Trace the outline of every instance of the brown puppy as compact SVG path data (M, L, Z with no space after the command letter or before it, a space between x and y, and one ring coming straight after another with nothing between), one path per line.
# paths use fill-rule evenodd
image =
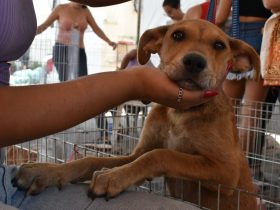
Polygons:
M245 193L231 190L237 188L242 189L251 193L255 192L248 165L238 140L235 119L230 100L221 92L216 98L202 105L186 110L177 110L159 105L154 106L147 118L138 145L130 156L103 158L89 157L64 164L31 164L23 165L16 177L17 184L23 188L28 189L28 193L33 194L39 193L46 187L52 185L60 186L72 181L92 180L90 190L93 196L105 195L109 197L115 196L128 187L143 180L166 175L170 192L175 196L184 194L184 199L194 203L200 202L203 206L214 209L220 208L230 210L239 208L241 210L256 210L256 200L254 196L250 196ZM140 41L138 54L139 62L144 65L149 59L151 53L159 53L161 60L160 67L170 78L178 83L183 89L213 89L219 86L224 79L230 62L238 55L246 55L256 70L259 71L259 58L253 48L241 41L230 38L224 32L214 25L208 22L199 20L190 20L149 30L144 33ZM200 198L198 198L198 184L192 180L201 180ZM97 171L105 167L110 169ZM177 180L184 177L184 182ZM178 192L183 187L183 192Z

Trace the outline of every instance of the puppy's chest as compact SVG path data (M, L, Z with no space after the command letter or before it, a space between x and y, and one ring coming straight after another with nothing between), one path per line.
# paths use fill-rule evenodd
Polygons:
M197 152L197 150L195 146L195 141L197 141L199 137L197 134L199 134L196 129L193 122L193 117L186 113L177 112L176 110L170 109L169 109L167 113L168 125L167 129L164 132L166 136L165 147L169 149L171 149L182 152L192 154Z
M184 127L182 126L170 126L168 130L167 136L167 140L166 144L167 148L182 152L187 153L192 153L196 152L195 148L192 141L193 141L193 138L191 134L188 130L184 130Z

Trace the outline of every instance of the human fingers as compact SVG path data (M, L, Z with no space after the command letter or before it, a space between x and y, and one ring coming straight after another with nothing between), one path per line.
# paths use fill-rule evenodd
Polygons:
M113 42L110 42L110 46L114 47L113 48L113 50L115 50L117 46L117 43Z
M38 28L37 26L36 35L37 35L43 32L44 28L43 30L43 27L39 26Z
M219 93L215 90L207 90L203 91L191 90L185 90L181 88L178 88L177 100L177 104L173 104L175 105L177 109L189 109L189 108L197 106L207 102L213 99L213 97L217 96L218 94Z
M172 108L185 110L195 106L199 105L208 101L218 94L218 90L207 90L203 91L191 90L187 90L179 87L177 83L169 79L165 73L155 69L147 71L143 71L147 77L144 79L145 87L148 87L148 91L149 99L156 102Z

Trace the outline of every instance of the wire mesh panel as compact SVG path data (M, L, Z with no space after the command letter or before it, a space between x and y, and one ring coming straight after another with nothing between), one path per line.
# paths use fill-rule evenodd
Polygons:
M99 72L116 70L117 63L116 58L120 55L99 38L93 39L94 32L87 30L84 37L86 46L85 48L79 48L79 34L77 30L73 28L69 34L69 41L67 45L58 42L56 36L58 29L57 25L55 23L54 27L50 27L42 33L36 36L31 46L22 57L15 61L11 62L10 75L10 86L18 86L42 84L55 83L76 79L80 76Z
M265 202L267 209L280 209L280 149L280 106L278 101L276 104L256 102L252 101L247 102L236 100L234 102L234 106L237 119L237 124L239 135L241 145L247 156L254 180L258 190L258 195L260 195Z
M138 142L144 122L150 110L151 106L146 106L137 101L131 101L115 108L83 123L65 131L42 138L21 144L12 146L7 148L7 153L6 164L19 164L31 161L36 162L52 162L61 163L70 161L88 156L104 157L130 154ZM248 196L255 196L259 203L259 209L280 210L280 107L279 103L272 104L256 102L244 103L243 101L233 100L234 107L241 145L245 151L257 190L256 194L248 194ZM160 177L152 181L148 181L136 188L136 190L152 192L165 196L172 196L167 188L164 177ZM224 188L229 188L228 186L218 185L217 206L222 198L220 191ZM204 209L200 202L202 198L201 189L197 189L197 206ZM182 179L181 187L182 191L175 199L184 200L184 180ZM241 196L247 193L241 189L231 189ZM198 182L198 188L202 184ZM237 198L237 210L239 202Z

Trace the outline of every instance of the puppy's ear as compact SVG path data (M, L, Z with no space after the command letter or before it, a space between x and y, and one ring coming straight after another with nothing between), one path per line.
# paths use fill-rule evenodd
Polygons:
M162 45L162 41L165 34L168 29L168 26L162 26L154 29L152 29L145 31L143 35L141 36L138 48L138 62L143 65L144 64L145 64L149 61L151 53L159 53L160 49Z
M230 46L234 57L243 56L247 57L249 60L251 65L255 70L256 72L253 79L258 80L260 76L260 58L258 54L253 47L243 41L236 39L234 39L230 38Z

